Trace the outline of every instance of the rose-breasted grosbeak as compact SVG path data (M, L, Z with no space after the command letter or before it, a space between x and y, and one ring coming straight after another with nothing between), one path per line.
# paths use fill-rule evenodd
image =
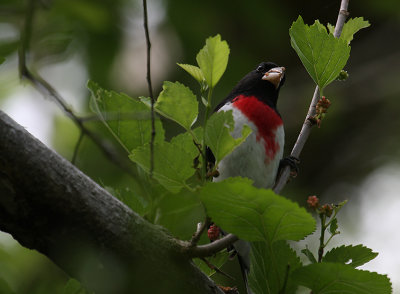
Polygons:
M230 177L242 176L252 179L256 187L270 188L274 185L280 162L282 158L284 145L284 132L282 119L276 108L279 91L285 80L285 68L270 62L262 62L257 68L242 78L225 99L216 107L215 111L225 111L232 110L235 124L232 137L240 137L244 125L248 125L253 131L242 144L220 162L218 166L219 177L214 178L215 183ZM247 286L247 277L250 267L250 243L240 240L234 243L234 247L237 252L248 293L252 293Z

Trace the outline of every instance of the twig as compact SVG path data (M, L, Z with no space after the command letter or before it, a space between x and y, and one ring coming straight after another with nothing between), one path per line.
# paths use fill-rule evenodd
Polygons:
M325 235L326 225L325 227L326 215L324 214L320 214L321 226L320 243L318 251L318 262L319 264L322 260L324 251L325 244L324 239L325 239Z
M84 134L81 130L80 135L74 149L74 151L71 161L71 163L75 165L76 160L79 148L82 142L84 137Z
M316 86L312 100L305 120L296 142L292 150L291 155L292 157L299 158L302 150L311 132L312 126L315 124L309 119L315 115L316 106L319 99L319 88L320 87ZM334 35L337 39L340 35L344 24L346 19L349 14L347 10L348 6L349 0L342 0L335 28ZM282 171L279 176L274 187L275 193L279 194L282 190L286 184L290 176L290 167L286 166Z
M186 244L183 244L183 250L187 252L187 254L191 257L205 257L213 255L227 247L233 243L238 240L238 237L232 234L228 234L222 238L211 243L205 245L201 245L194 247L190 246L190 242L186 242Z
M75 114L60 94L45 80L37 74L34 74L28 69L26 61L26 54L28 50L30 42L32 31L36 0L29 0L25 17L25 21L23 29L21 33L21 44L18 51L19 63L19 71L21 79L23 78L27 80L32 84L34 88L44 96L49 96L56 102L63 111L77 126L81 131L82 136L85 135L91 139L102 151L109 160L133 176L133 173L129 166L122 161L110 145L108 145L99 137L84 125L84 120L75 115Z
M194 233L190 242L191 244L191 246L196 246L201 237L201 236L206 228L209 226L210 222L211 219L208 217L206 217L205 221L198 226L196 232Z
M203 257L199 259L203 260L202 261L206 263L209 268L222 275L232 280L235 280L235 278L234 278L228 274L222 271L216 266L211 263Z
M154 141L156 132L155 131L155 123L154 104L155 102L153 94L151 79L151 45L148 24L147 1L143 0L144 23L144 27L146 39L147 53L147 74L146 76L151 103L151 124L152 130L151 130L150 153L150 176L151 178L153 173L154 167Z

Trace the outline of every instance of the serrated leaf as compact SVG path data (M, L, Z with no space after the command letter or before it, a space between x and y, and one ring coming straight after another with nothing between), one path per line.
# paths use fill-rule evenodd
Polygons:
M185 70L187 72L195 79L200 83L202 83L205 79L203 73L199 67L193 65L187 64L179 64L178 62L178 66L179 66Z
M317 261L313 253L306 247L306 248L301 250L301 251L308 259L311 263L317 263Z
M192 167L192 162L193 158L184 150L178 146L175 145L168 142L154 143L154 164L153 177L168 190L173 193L178 193L182 188L186 186L186 180L192 176L193 176L195 170ZM141 167L148 173L150 169L150 145L145 145L133 150L129 157L133 161Z
M373 272L358 270L348 265L336 263L330 263L324 262L305 266L296 270L291 276L293 281L312 290L313 294L341 293L364 294L391 294L391 282L387 276L378 274Z
M289 31L292 46L298 55L303 64L314 81L320 88L322 90L330 83L335 80L338 75L345 65L349 57L350 52L350 48L344 40L335 38L332 34L328 34L326 29L318 20L311 26L305 25L300 15L299 17L292 25Z
M364 28L366 28L370 26L369 22L363 19L363 17L359 17L355 18L350 19L344 24L340 38L347 42L348 45L353 39L355 33Z
M155 109L159 113L165 117L174 121L179 124L187 130L189 130L196 120L198 115L198 103L196 97L190 89L182 84L178 82L173 83L166 80L163 85L163 89L159 96L155 105Z
M174 194L169 193L162 198L157 204L157 214L155 218L155 224L161 225L169 230L172 234L174 236L182 240L186 240L190 239L196 228L198 222L204 221L205 217L204 208L198 198L192 193L186 190L182 190L180 193Z
M260 189L253 186L251 180L237 177L239 178L230 178L221 182L207 183L199 192L201 199L206 207L207 213L217 225L223 228L227 231L236 235L241 239L249 241L267 241L271 243L280 240L300 240L315 230L315 221L313 217L297 204L281 196L275 194L272 190Z
M222 251L221 251L210 257L206 258L208 262L219 269L227 262L229 258L229 254L226 249ZM216 271L208 266L203 260L196 258L193 261L200 270L206 274L206 275L211 276L216 273Z
M238 146L249 136L252 131L249 126L245 125L241 131L241 137L235 138L231 135L234 129L234 122L232 114L232 111L221 111L213 114L210 118L207 123L206 130L206 144L210 147L216 160L217 165L226 155L230 153Z
M335 26L329 23L327 25L328 30L330 34L334 34Z
M189 132L185 132L178 135L172 138L170 142L175 145L185 150L193 158L199 155L199 150L196 146L195 144L195 140L197 140L196 141L199 145L202 140L203 132L201 127L199 127L191 131L192 132L193 136L192 136ZM193 135L196 138L194 140Z
M225 71L228 63L229 53L230 52L229 47L226 41L221 41L221 37L219 34L215 36L206 39L206 44L200 51L197 55L196 59L199 66L209 87L212 88L216 85Z
M337 218L333 219L330 225L329 230L332 235L336 233L338 228L337 219L335 219Z
M125 94L105 90L100 87L94 81L88 81L88 89L92 92L91 105L92 111L95 112L121 145L129 152L137 147L142 146L150 142L151 138L151 118L149 108L141 102L133 99ZM155 142L160 142L164 141L165 133L160 119L156 116L155 127L156 133Z
M286 275L289 274L301 266L300 260L293 249L286 242L281 240L274 243L272 246L265 242L252 242L251 245L252 249L250 254L251 258L251 263L250 273L248 277L249 281L249 285L254 294L261 294L280 293L284 285ZM285 289L285 294L296 293L297 286L289 280Z
M332 249L326 253L323 259L324 262L336 262L340 263L347 264L353 267L357 267L362 265L368 262L376 257L379 253L374 252L370 249L362 245L352 246L348 246L342 245L344 246L337 247Z

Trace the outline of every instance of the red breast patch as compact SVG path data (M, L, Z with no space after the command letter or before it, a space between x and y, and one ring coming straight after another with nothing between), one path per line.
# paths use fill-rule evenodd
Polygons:
M280 147L275 138L275 129L283 124L282 120L275 110L270 107L253 96L249 96L239 95L233 101L233 106L240 110L247 118L257 126L258 132L256 135L257 140L263 137L264 142L266 157L272 160Z

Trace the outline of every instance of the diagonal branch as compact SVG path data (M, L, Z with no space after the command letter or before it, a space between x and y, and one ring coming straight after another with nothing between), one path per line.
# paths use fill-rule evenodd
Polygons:
M134 175L131 169L111 146L85 126L85 119L78 117L68 105L62 96L45 80L37 74L35 74L28 69L26 60L26 56L28 51L32 33L33 22L36 9L35 10L36 0L29 0L25 16L25 20L23 28L21 32L21 44L18 51L19 69L20 76L30 82L35 89L44 96L49 96L55 101L62 110L77 126L81 131L81 136L87 136L97 145L108 159L129 174Z
M316 106L320 97L319 92L319 88L320 87L316 86L311 103L310 104L309 109L302 127L291 153L291 157L299 158L302 150L311 132L312 127L316 124L309 118L314 117L316 110ZM340 37L342 30L344 24L349 14L347 9L348 9L349 0L342 0L335 28L334 35L336 38ZM290 176L290 167L286 166L282 171L279 176L277 180L274 188L274 192L278 194L280 193L288 181Z
M182 246L161 228L148 222L131 210L70 163L31 135L22 127L0 110L0 178L0 230L9 233L25 247L36 250L47 256L68 274L82 282L84 286L98 294L165 293L221 294L221 290L191 262L190 258L182 253Z

